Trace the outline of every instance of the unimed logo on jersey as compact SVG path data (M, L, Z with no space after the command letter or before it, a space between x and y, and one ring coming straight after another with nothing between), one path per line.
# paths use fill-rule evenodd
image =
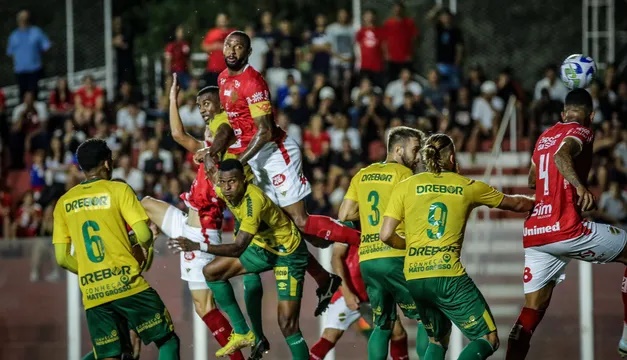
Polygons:
M556 232L560 231L560 223L559 221L552 225L540 227L535 226L531 228L524 227L523 232L523 236L532 236L539 235Z

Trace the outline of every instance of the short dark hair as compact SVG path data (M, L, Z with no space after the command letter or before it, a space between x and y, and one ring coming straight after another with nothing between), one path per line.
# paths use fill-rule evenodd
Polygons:
M244 169L243 165L239 160L235 159L228 159L221 161L219 164L219 170L224 172L236 170L241 172L242 174L244 173Z
M578 88L569 92L566 97L564 106L577 106L584 107L587 113L591 113L593 110L593 103L591 95L584 89Z
M219 95L219 87L214 85L209 85L211 86L207 86L199 90L198 94L197 92L197 97L199 97L206 94L210 94Z
M78 163L82 171L87 172L92 170L101 165L105 160L111 160L112 154L105 140L93 138L85 141L79 145L76 151L76 155Z
M394 146L400 142L404 142L410 138L417 138L422 146L424 139L424 133L417 129L405 126L399 126L393 128L389 130L387 142L387 149L388 153L393 151Z
M247 46L247 50L251 48L251 40L249 36L244 32L240 30L235 30L228 35L228 37L233 36L239 36Z

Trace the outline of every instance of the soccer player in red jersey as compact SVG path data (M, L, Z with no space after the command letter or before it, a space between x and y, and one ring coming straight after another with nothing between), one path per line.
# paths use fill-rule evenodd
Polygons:
M359 231L352 229L329 217L308 214L305 207L304 198L311 192L310 183L302 172L302 155L298 144L285 133L275 122L268 86L261 74L247 63L252 50L250 38L244 32L234 31L225 39L224 52L227 68L218 77L221 103L226 111L237 140L236 144L240 145L243 149L239 156L241 162L250 166L256 178L256 183L268 196L272 201L281 207L304 234L309 235L309 240L320 246L326 240L356 244L361 240ZM327 286L318 289L319 303L316 313L324 310L332 295L339 285L339 278L331 276ZM215 139L214 143L208 151L207 159L213 158L217 162L216 149L223 140Z
M155 224L170 238L184 236L196 245L192 251L181 252L181 278L188 282L196 312L203 320L221 346L227 345L232 330L231 326L220 310L215 306L214 297L222 295L210 290L202 272L204 266L213 260L214 256L206 252L207 244L222 244L221 229L225 204L216 194L212 183L205 175L202 164L197 171L197 175L189 191L180 195L189 209L188 214L162 201L149 197L142 198L142 203L151 221ZM174 140L188 151L193 153L202 148L208 146L208 142L196 139L185 131L177 108L178 82L174 74L170 95L170 126ZM216 87L206 87L199 92L197 98L201 113L205 119L213 119L216 112L220 112ZM227 139L234 142L234 136L229 126L219 126L216 132ZM243 355L239 350L230 355L231 359L244 360ZM258 274L255 280L260 283ZM205 131L206 138L209 131Z
M323 334L310 350L310 360L323 360L327 354L331 351L347 329L362 317L361 308L369 302L365 285L362 279L359 266L359 248L336 242L333 246L332 268L342 279L342 287L335 292L327 312ZM397 318L392 331L391 342L391 354L392 360L408 360L407 334Z
M595 263L619 262L627 265L627 232L612 226L588 221L584 219L582 214L595 208L595 198L585 185L591 165L594 135L590 127L594 115L592 98L585 89L575 89L567 94L561 121L544 132L535 145L529 177L529 187L535 190L535 208L525 221L523 233L523 244L525 252L525 266L523 274L525 304L510 334L506 360L524 359L528 353L531 336L542 319L549 304L554 287L565 278L565 269L572 258ZM627 326L626 324L619 345L619 353L627 355ZM627 296L624 277L623 282L623 301L625 313L625 321L627 325ZM624 274L627 278L627 267Z

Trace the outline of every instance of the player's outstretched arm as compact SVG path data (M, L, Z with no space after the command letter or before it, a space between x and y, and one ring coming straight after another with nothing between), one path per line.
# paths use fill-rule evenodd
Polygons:
M400 220L387 216L384 217L379 236L381 241L390 246L397 249L406 249L406 244L405 239L400 236L396 233L396 229L400 223Z
M237 234L234 243L217 245L208 244L206 252L213 254L217 256L231 257L238 258L246 249L252 240L254 236L254 234L249 233L240 229ZM206 244L201 244L202 247Z
M338 220L343 221L355 221L359 220L359 206L358 202L348 198L344 198L340 206L338 214Z
M255 155L259 152L264 145L272 140L273 132L273 128L276 127L272 113L270 113L254 117L254 121L257 127L257 131L245 151L241 155L239 159L244 165Z
M228 147L234 143L236 139L233 129L227 124L221 124L213 136L213 141L209 149L209 155L213 158L221 158L223 154L227 151Z
M173 139L180 145L184 147L187 151L195 153L195 152L203 147L202 142L193 137L185 130L178 111L177 101L179 89L176 72L174 74L169 96L170 105L169 106L169 123Z
M523 195L504 195L503 199L497 208L503 210L507 210L517 212L528 212L532 210L535 206L535 202L533 198Z
M63 268L77 275L78 269L78 265L75 257L71 255L71 244L67 243L54 243L55 254L55 258L58 265Z

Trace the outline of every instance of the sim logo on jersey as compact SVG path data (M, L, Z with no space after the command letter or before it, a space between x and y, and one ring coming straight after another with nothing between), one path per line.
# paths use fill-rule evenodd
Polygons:
M286 176L282 174L278 174L272 177L272 182L273 186L278 187L282 185L285 181L286 180Z
M562 135L563 134L558 134L552 137L545 137L541 138L538 144L537 149L538 150L542 150L546 149L555 145L557 141Z
M539 202L541 203L536 204L531 215L531 217L537 217L540 219L546 218L551 216L552 212L552 205L550 204L544 204L543 202Z

